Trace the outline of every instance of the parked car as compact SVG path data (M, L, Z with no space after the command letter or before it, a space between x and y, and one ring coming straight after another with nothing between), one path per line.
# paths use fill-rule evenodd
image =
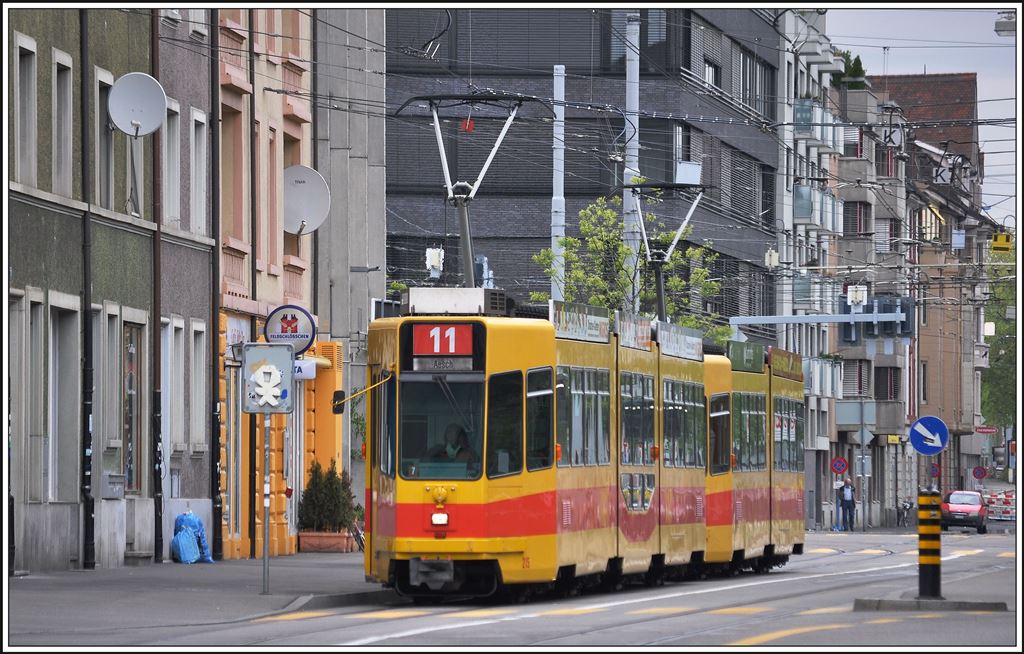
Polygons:
M947 494L941 505L941 527L944 531L950 526L966 526L976 528L979 534L987 533L988 508L981 494L976 491L957 490Z

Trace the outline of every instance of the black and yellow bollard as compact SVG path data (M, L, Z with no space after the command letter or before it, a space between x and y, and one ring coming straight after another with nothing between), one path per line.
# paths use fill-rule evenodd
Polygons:
M919 568L919 599L942 599L941 594L941 518L940 500L941 494L937 491L920 490L918 501Z

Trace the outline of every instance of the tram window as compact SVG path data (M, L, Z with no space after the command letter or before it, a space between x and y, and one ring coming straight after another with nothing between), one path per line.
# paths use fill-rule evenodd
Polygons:
M552 463L552 402L553 398L552 387L552 372L551 367L529 371L527 379L527 470L536 470L550 467Z
M796 425L797 427L795 448L797 457L796 464L796 470L800 471L804 471L804 432L805 428L803 404L797 403L797 418Z
M632 373L622 373L620 384L621 412L620 421L621 446L622 450L621 459L623 464L638 465L642 463L641 442L641 434L640 397L639 376Z
M696 442L697 448L697 467L706 469L708 440L707 439L707 400L704 394L704 390L703 386L697 386L695 399L699 400L699 404L696 405L699 411L698 424L698 436Z
M570 393L570 375L568 366L558 366L556 374L557 431L557 441L560 446L561 454L557 465L569 465L571 452L569 439L570 439L571 416Z
M675 467L676 463L677 441L676 436L677 432L676 428L677 416L674 394L676 384L669 380L663 380L662 393L663 400L662 405L663 460L666 467Z
M571 372L572 420L572 428L570 433L571 465L576 466L584 464L584 430L585 426L584 417L584 386L582 369L572 367Z
M780 426L781 420L781 399L775 398L773 403L772 424L772 429L773 433L772 444L773 455L772 460L773 470L781 470L780 458L781 456L781 430Z
M496 477L519 473L522 469L523 435L523 374L519 371L491 375L488 386L487 451L487 477Z
M657 463L652 455L655 442L655 430L654 417L655 413L654 400L654 378L651 376L641 375L643 396L642 395L643 435L643 463L646 465L653 465Z
M598 464L610 464L610 451L611 445L610 418L609 370L598 370L596 374L599 410L598 425Z
M757 444L757 469L762 470L766 470L766 416L765 412L766 402L766 398L764 394L757 396L756 432Z
M387 382L380 386L381 392L378 397L380 402L379 427L379 465L380 471L390 477L394 477L396 464L395 456L396 444L395 419L395 383L394 376L391 376Z
M730 411L728 394L718 394L710 398L709 432L710 468L712 474L718 474L730 471Z
M585 413L584 460L586 465L595 465L597 461L598 417L596 378L596 370L589 369L584 371L585 389L585 397L584 401Z
M483 451L482 415L483 411L483 377L478 375L434 375L408 372L403 375L401 386L400 428L399 437L400 473L405 478L466 480L479 478L482 469L480 455ZM445 437L451 426L452 443Z
M744 409L745 395L737 393L733 397L733 406L734 414L732 422L732 460L733 468L738 470L744 468L745 458L744 446L745 436L745 414Z

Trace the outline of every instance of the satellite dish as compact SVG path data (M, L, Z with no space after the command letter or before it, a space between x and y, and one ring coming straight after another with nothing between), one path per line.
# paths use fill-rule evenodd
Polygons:
M163 88L155 78L142 72L132 72L124 75L115 82L109 93L108 110L111 120L119 130L131 136L143 136L152 133L162 125L166 117L167 101Z
M296 235L315 231L327 218L330 207L330 190L323 176L317 171L307 166L294 165L284 169L284 231Z

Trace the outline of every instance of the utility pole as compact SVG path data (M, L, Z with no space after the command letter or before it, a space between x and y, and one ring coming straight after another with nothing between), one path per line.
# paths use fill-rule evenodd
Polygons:
M627 44L625 49L626 63L626 138L623 177L623 185L632 184L632 178L639 173L638 157L639 147L639 135L637 114L639 107L639 49L640 15L635 12L627 14L626 21ZM624 240L630 251L627 256L626 267L631 279L629 292L625 299L625 309L635 313L639 311L639 257L640 243L639 222L636 212L634 191L630 188L624 188L623 193Z
M564 161L565 145L564 141L565 89L565 65L554 65L553 91L555 118L553 133L553 187L551 229L551 235L554 270L551 281L551 299L562 302L564 298L563 290L565 275L565 267L563 247L561 242L565 235Z

